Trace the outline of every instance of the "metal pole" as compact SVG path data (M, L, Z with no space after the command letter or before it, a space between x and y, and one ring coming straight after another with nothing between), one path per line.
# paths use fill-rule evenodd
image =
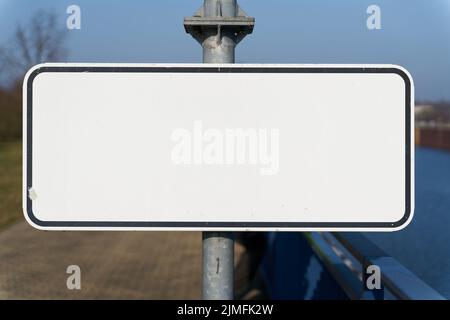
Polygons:
M203 52L203 63L235 63L235 50L236 42L234 32L231 30L218 26L217 29L209 29L205 30L203 44L202 42ZM204 0L204 17L236 17L237 11L237 5L236 0Z
M230 300L234 298L234 237L233 233L227 232L203 232L202 236L203 254L203 266L202 295L204 300ZM234 34L230 34L230 31L224 30L219 26L216 30L212 29L206 30L202 45L203 51L203 63L235 63L235 46L236 46ZM235 17L237 12L237 5L236 0L204 0L204 16L209 17L224 16Z
M186 32L191 34L203 47L203 63L235 63L235 47L246 35L252 33L254 24L254 18L248 17L239 7L236 0L204 0L203 7L192 17L185 17L184 22ZM202 238L203 244L203 280L202 291L203 299L210 300L229 300L234 298L234 234L230 232L203 232Z
M234 296L234 237L233 233L227 232L203 232L202 236L203 246L203 268L202 291L203 300L231 300Z

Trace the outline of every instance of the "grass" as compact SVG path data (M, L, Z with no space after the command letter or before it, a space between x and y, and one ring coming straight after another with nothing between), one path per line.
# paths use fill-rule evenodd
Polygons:
M14 222L23 216L22 211L22 194L21 190L22 186L22 143L19 141L15 142L1 142L0 145L0 230Z

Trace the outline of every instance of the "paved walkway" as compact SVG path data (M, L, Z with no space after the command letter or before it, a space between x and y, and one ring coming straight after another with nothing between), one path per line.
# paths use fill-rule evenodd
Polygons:
M0 299L201 299L201 233L195 232L47 232L35 230L24 222L20 222L0 232ZM81 290L68 290L66 286L67 275L66 268L70 265L78 265L81 269Z

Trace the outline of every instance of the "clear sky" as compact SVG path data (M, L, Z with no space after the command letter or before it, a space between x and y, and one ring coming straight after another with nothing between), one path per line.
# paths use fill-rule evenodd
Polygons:
M237 62L248 63L391 63L403 65L412 73L415 81L417 100L450 100L450 0L264 0L239 0L241 7L250 15L256 18L255 32L239 44L236 54ZM81 7L81 30L67 30L67 46L70 53L68 61L80 62L201 62L201 48L198 43L185 33L182 24L184 16L192 15L202 4L202 0L70 0L0 0L0 44L9 40L18 23L24 24L35 11L42 9L56 13L61 21L61 28L65 28L67 15L66 8L73 3ZM371 3L381 7L381 30L369 30L366 25L367 15L366 10Z

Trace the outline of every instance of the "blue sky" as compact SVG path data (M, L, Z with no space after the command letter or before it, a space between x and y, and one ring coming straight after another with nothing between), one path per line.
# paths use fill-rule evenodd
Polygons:
M238 45L236 56L237 62L250 63L391 63L403 65L412 73L415 81L417 99L438 100L445 99L450 100L450 0L279 0L275 1L261 0L239 0L241 7L250 15L256 18L255 31ZM202 4L202 0L137 0L133 1L105 0L0 0L0 45L10 39L18 23L26 24L32 13L39 9L45 9L57 14L61 22L61 28L65 28L67 6L75 4L80 6L82 15L82 30L67 30L67 47L70 53L68 61L80 62L201 62L201 46L185 33L182 25L183 17L193 14ZM367 6L375 4L381 8L381 30L368 30L366 26Z

